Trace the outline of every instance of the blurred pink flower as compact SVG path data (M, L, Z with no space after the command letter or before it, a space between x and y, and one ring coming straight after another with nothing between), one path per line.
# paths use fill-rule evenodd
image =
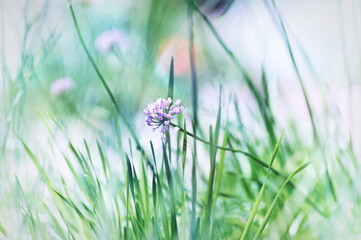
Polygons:
M63 77L65 78L60 78L53 82L50 88L50 92L53 96L57 96L62 94L72 89L75 85L74 81L69 77Z
M128 35L124 32L117 29L113 29L113 30L103 32L103 33L98 36L95 42L95 46L98 51L102 53L106 53L110 51L113 46L118 45L120 46L126 44L128 41Z
M174 61L174 75L186 75L191 72L191 68L189 54L189 43L186 38L172 37L174 38L165 39L161 42L159 46L159 50L158 54L159 62L164 68L169 70L169 60L173 55ZM201 46L195 46L194 54L196 58L197 62L197 70L201 71L202 67L202 63L204 60L200 50Z

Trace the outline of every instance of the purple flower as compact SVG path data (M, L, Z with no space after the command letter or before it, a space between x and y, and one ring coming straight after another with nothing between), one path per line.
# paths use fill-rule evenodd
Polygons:
M72 89L75 85L74 81L69 77L63 77L65 78L60 78L53 82L50 88L50 92L53 96L57 96L63 94L68 91Z
M184 111L184 106L180 106L182 100L178 99L173 106L172 104L173 100L171 98L163 99L158 97L154 102L148 102L147 107L143 112L146 116L145 120L149 126L153 127L153 131L158 128L161 127L160 131L164 140L166 139L165 134L171 126L170 122L174 119L174 115L179 114ZM178 131L179 130L178 126L173 128Z
M120 46L125 44L128 42L128 38L127 34L117 29L115 29L108 31L104 32L98 36L95 42L95 46L98 51L102 53L106 53L110 51L112 47L116 45Z

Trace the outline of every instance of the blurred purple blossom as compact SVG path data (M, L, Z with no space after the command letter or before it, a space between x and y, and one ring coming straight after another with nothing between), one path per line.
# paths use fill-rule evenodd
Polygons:
M56 96L63 94L68 91L72 89L75 85L74 81L69 77L63 77L65 78L60 78L54 81L51 86L50 89L50 91L51 95Z
M98 51L102 53L106 53L110 51L112 47L117 46L117 44L120 48L121 46L127 44L128 40L128 35L124 32L117 29L111 29L113 30L106 31L99 35L96 40L95 42L95 46Z
M153 130L155 130L160 127L162 127L160 131L164 140L166 139L165 134L169 129L170 123L174 118L174 115L179 114L184 111L184 106L180 106L182 100L178 99L173 106L172 104L173 100L171 98L163 99L158 97L156 101L148 102L147 107L144 111L146 117L145 119L148 125L153 127ZM179 130L178 126L173 128L178 131Z

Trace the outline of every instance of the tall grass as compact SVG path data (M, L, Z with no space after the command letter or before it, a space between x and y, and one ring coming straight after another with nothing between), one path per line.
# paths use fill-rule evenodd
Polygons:
M63 11L59 22L65 21L69 25L61 31L58 24L48 32L43 30L47 22L50 1L44 1L40 12L33 16L28 12L29 0L24 5L25 32L21 44L21 61L14 75L8 65L4 40L2 40L2 81L0 180L0 239L264 239L340 239L360 236L360 211L359 164L352 140L341 129L332 134L321 124L322 114L313 110L309 93L295 55L301 52L307 66L313 71L314 67L301 43L293 43L283 18L274 0L261 2L269 12L282 38L301 89L311 127L306 134L297 125L297 119L288 119L285 125L276 109L277 99L271 94L272 82L266 68L259 69L260 78L245 66L213 22L217 20L196 1L167 1L153 0L142 7L140 3L132 2L124 25L129 34L131 50L113 49L108 56L101 55L93 47L94 39L107 23L96 25L86 0L81 3L70 1L62 3ZM166 133L166 142L156 133L151 133L143 120L142 109L146 102L159 96L183 100L187 109L170 124L172 129ZM180 22L185 27L186 57L188 71L185 75L177 74L177 58L169 57L165 67L157 61L163 39L176 35L175 27ZM76 87L63 95L51 96L48 89L53 81L63 75L72 75L76 80ZM214 49L225 56L219 62L219 69L208 69L204 56L211 56ZM238 89L245 89L249 93L248 106L239 101ZM211 74L213 94L203 93L201 88L207 86L206 78ZM202 34L207 34L213 49L206 49L207 43L202 44ZM4 39L4 25L9 23L2 15L2 39ZM10 6L1 1L1 14ZM237 81L221 80L236 75ZM137 11L145 11L140 17ZM328 95L326 88L319 86ZM340 119L334 118L336 125Z

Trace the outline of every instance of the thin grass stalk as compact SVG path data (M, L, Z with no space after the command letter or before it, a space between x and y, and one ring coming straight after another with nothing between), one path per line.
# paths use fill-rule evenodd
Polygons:
M209 150L210 154L210 172L207 187L207 202L205 208L205 213L204 222L202 228L202 235L207 239L209 239L210 235L211 214L213 199L213 189L215 173L215 167L216 155L215 157L216 152L214 149L213 141L214 143L212 126L210 126L209 130L210 142L210 146Z
M118 114L119 114L130 133L135 141L138 149L145 155L145 151L141 145L133 129L127 120L124 114L121 110L113 94L95 62L95 61L91 55L86 45L80 30L75 13L72 6L71 1L72 0L68 0L69 6L69 7L77 34L81 44L91 64L100 80L111 100L111 101L115 108ZM148 160L148 164L151 168L153 171L153 167L151 164L149 158Z
M259 206L267 183L270 171L271 168L279 149L284 132L282 132L281 136L278 141L274 149L269 166L267 172L266 177L263 184L261 189L258 195L254 205L251 211L245 227L241 237L241 240L243 240L245 239L253 221L257 213L258 209Z
M157 192L157 196L159 201L159 205L161 213L163 228L166 240L167 239L171 239L170 236L168 224L168 218L165 205L165 201L164 197L161 183L156 162L155 154L154 153L154 149L152 141L150 141L150 144L153 157L154 164L154 168L155 172L154 171L156 182L158 187Z
M310 105L308 95L306 89L304 85L303 79L301 75L297 64L294 55L288 35L282 19L280 14L277 8L274 0L270 0L272 1L272 5L274 9L280 25L281 27L283 36L286 43L289 54L294 68L300 85L302 90L303 95L306 103L308 112L312 126L314 139L318 142L318 135L313 113L312 109Z
M189 53L191 69L192 83L192 98L193 118L192 122L193 126L193 131L196 135L198 126L198 89L196 69L195 64L194 46L193 15L193 8L190 4L188 7L188 16L189 38ZM192 209L190 225L190 237L192 236L195 230L194 226L196 225L196 217L197 195L197 175L196 177L197 171L196 166L197 166L196 162L197 156L197 145L196 141L193 141L192 167ZM192 1L194 0L189 0Z
M175 200L175 194L174 187L173 178L169 163L167 155L165 148L165 145L163 145L163 156L165 167L166 175L169 187L170 196L171 200L171 230L172 228L171 237L173 239L178 239L178 233L176 217Z
M310 164L308 162L303 164L290 174L287 178L283 183L276 195L267 212L253 239L254 240L258 239L265 227L269 220L271 214L277 201L279 196L283 189L290 180L297 174L304 169Z
M213 200L214 198L213 208L215 207L217 198L218 196L220 186L223 173L224 165L225 154L225 150L221 150L220 153L220 159L217 168L217 172L215 180L214 196ZM223 147L226 146L228 139L228 130L225 131L222 144Z

